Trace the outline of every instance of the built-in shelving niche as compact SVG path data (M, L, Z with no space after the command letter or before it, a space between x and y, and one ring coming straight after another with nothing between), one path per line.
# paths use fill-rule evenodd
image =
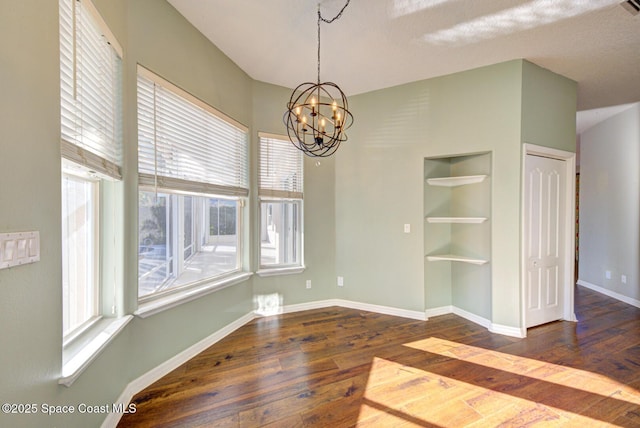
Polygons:
M424 208L425 224L424 228L425 270L425 303L427 309L454 306L486 319L491 319L491 153L432 158L427 158L424 162Z

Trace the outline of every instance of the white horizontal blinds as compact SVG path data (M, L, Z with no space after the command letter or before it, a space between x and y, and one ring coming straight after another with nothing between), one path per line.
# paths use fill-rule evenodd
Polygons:
M248 196L248 134L246 130L218 116L211 107L198 105L203 103L156 76L151 80L148 76L152 73L140 68L138 78L138 138L139 180L141 185L151 185L169 189L234 196Z
M121 58L99 24L100 18L93 15L95 9L85 0L60 0L61 84L61 148L62 156L87 167L115 178L121 179L122 136L121 115Z
M280 138L266 134L260 134L259 171L259 196L292 198L303 199L303 156L302 152L295 148L293 144L284 137Z

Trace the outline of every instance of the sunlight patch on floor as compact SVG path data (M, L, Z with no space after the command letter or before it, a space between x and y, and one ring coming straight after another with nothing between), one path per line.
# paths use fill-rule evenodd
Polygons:
M544 426L609 426L606 422L611 415L602 416L596 407L617 407L621 416L640 404L640 394L632 388L598 374L456 343L436 338L431 338L404 345L425 353L423 359L419 353L409 360L397 362L377 357L373 360L358 419L358 426L423 426L427 424L445 427L467 426L472 427L497 426L527 426L540 424ZM504 392L487 388L492 376L507 381ZM549 401L544 394L561 388L568 400L556 399ZM523 388L516 393L508 393L511 386ZM437 359L439 355L443 358L425 365L426 358ZM418 367L431 367L433 363L433 369L424 370ZM453 370L449 377L443 373ZM549 404L559 402L557 407Z
M462 344L442 339L432 337L404 345L411 348L450 357L491 368L556 384L607 397L616 395L618 399L622 399L630 403L640 404L640 393L632 388L600 374L519 356Z

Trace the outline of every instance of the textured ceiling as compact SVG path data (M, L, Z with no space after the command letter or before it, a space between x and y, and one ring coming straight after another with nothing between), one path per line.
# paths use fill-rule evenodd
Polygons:
M349 95L356 94L518 58L523 58L578 82L578 111L640 101L640 15L633 16L619 5L620 0L352 0L342 17L331 24L322 24L321 81L334 81ZM315 81L317 74L317 0L167 0L186 18L240 67L254 79L293 88L304 81ZM345 4L345 0L320 0L322 17L333 18Z

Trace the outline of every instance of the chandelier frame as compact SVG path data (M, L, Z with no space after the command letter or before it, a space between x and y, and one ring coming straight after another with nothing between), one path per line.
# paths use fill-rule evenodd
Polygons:
M349 111L347 97L337 84L330 82L320 82L320 28L321 22L331 23L340 18L351 0L347 0L340 12L333 18L329 20L322 17L318 3L317 35L318 39L317 60L317 83L306 82L299 85L293 90L283 119L287 129L288 137L295 147L309 157L328 157L335 153L342 142L347 141L347 135L345 131L353 125L353 114Z

